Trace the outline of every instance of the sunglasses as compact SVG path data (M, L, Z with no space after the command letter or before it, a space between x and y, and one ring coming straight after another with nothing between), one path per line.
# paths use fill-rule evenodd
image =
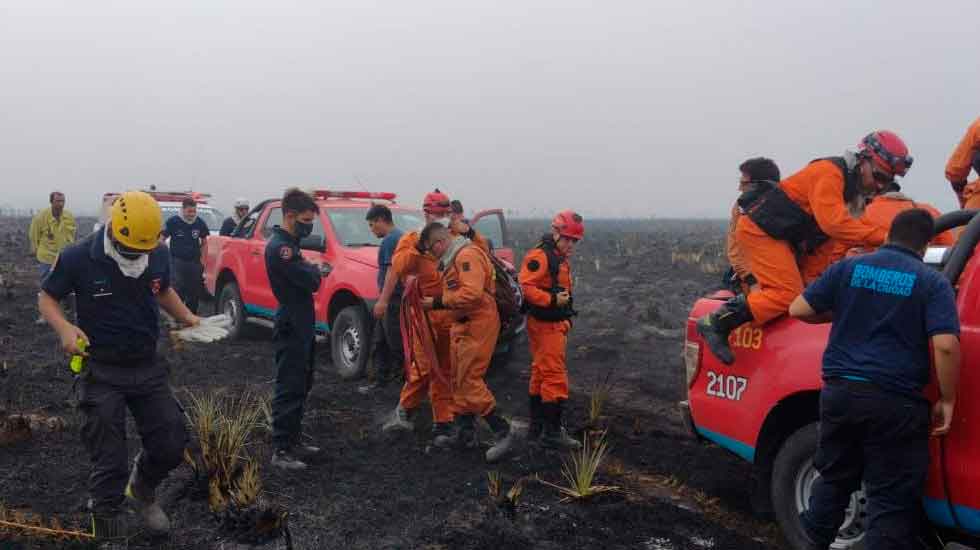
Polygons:
M872 173L874 180L880 183L886 184L894 182L894 178L891 176L881 172L874 170L873 169Z
M120 255L129 260L136 260L143 256L148 255L151 251L144 251L130 248L123 245L117 241L113 241L112 244L115 249Z

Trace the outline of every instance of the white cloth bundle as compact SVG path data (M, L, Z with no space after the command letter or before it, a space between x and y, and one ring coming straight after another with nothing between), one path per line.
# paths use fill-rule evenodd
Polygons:
M232 323L231 318L225 314L201 318L200 322L197 326L184 328L175 332L176 336L185 341L192 342L210 343L227 337Z

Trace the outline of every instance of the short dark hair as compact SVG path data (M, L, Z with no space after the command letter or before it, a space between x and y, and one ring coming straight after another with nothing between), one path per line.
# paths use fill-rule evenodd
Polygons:
M775 183L780 182L780 172L776 163L771 159L764 157L755 157L745 161L739 166L739 170L747 175L753 181L769 181Z
M893 219L888 235L888 242L913 250L920 250L926 247L933 237L935 230L935 224L932 215L924 209L914 208L900 213Z
M55 201L55 196L59 195L64 196L64 193L63 193L59 191L52 191L49 195L49 203L53 203L54 199Z
M182 202L182 208L196 207L197 203L195 199L190 197L185 197Z
M373 204L368 211L365 218L368 221L375 221L382 220L388 223L393 223L393 218L391 210L387 206L380 204Z
M282 205L283 211L291 211L297 213L302 213L311 211L315 212L319 212L319 208L311 195L297 188L293 187L286 190L282 199Z
M425 226L420 235L420 242L427 248L430 240L442 231L448 232L448 228L444 225L438 222L433 222Z

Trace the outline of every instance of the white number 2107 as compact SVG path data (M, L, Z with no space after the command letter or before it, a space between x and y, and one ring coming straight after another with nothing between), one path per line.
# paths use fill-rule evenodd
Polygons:
M740 400L743 393L746 389L748 380L744 377L718 374L709 370L707 373L708 378L707 395L736 401Z

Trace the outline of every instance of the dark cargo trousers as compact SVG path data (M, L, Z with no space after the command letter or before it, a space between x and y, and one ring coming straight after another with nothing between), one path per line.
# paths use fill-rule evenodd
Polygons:
M821 475L814 483L808 510L802 514L803 525L818 548L826 549L835 538L851 495L864 482L867 499L868 527L865 541L868 547L875 550L919 548L916 538L919 532L923 492L929 459L928 443L930 420L929 404L924 400L885 392L869 383L844 380L829 380L821 391L820 408L819 442L814 464Z
M315 344L313 322L297 324L287 316L277 319L273 337L277 372L272 406L273 424L273 444L275 449L287 449L299 441L306 399L313 385L314 379L314 348Z
M203 286L203 267L198 258L191 261L178 258L173 258L174 278L174 287L183 302L192 313L197 314L201 295L204 291Z
M376 321L373 333L373 339L374 343L373 356L375 371L375 381L380 384L385 384L392 376L396 369L403 369L405 360L404 355L400 323L401 296L393 296L382 318Z
M137 466L140 478L148 487L154 488L182 461L187 439L185 420L168 384L168 370L163 359L141 361L124 366L103 364L89 358L78 386L79 409L84 417L81 433L83 443L89 455L92 468L89 481L93 513L116 513L124 500L124 491L130 474L125 424L127 407L133 415L143 448Z

